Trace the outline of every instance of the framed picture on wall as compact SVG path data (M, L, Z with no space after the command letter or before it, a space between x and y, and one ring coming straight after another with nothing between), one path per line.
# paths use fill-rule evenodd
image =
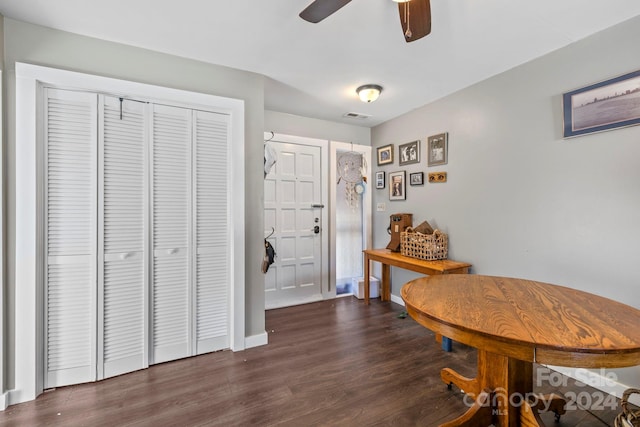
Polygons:
M440 134L431 136L427 138L428 158L428 166L444 165L448 163L447 155L448 135L446 132Z
M404 165L416 163L419 163L420 159L419 152L420 145L420 141L416 140L405 144L399 145L399 165Z
M410 173L410 182L409 182L411 186L423 185L424 183L424 173L422 172L417 172L415 173Z
M389 200L406 200L406 185L405 181L406 173L405 171L398 171L389 173Z
M393 164L393 144L388 145L377 148L377 162L378 166L389 164Z
M377 171L375 175L375 188L378 189L384 189L385 187L385 172L383 171Z
M563 94L563 134L565 138L640 124L640 70L568 92Z

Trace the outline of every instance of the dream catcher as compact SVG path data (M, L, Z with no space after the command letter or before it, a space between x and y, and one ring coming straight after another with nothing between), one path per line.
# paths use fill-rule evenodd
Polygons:
M339 175L338 184L343 180L345 181L345 198L350 208L355 209L359 206L360 195L364 192L364 183L366 183L366 162L364 156L360 153L351 151L342 154L338 159L337 166L337 170Z

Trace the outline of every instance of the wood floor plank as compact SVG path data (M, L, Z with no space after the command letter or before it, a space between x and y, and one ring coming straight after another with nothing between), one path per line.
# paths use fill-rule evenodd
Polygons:
M432 333L409 318L397 318L404 308L392 303L375 301L369 307L353 297L340 299L270 311L265 315L270 344L236 353L224 351L152 366L148 369L94 383L65 387L46 392L34 401L12 406L0 414L0 426L154 426L436 426L463 413L467 408L463 394L457 389L449 390L440 380L440 369L449 366L465 376L474 377L477 354L474 349L456 344L452 353L443 352ZM612 424L616 411L590 411L583 409L569 412L555 425L552 414L542 414L548 426L604 427ZM569 385L558 390L548 387L540 388L543 393L582 390L569 381Z

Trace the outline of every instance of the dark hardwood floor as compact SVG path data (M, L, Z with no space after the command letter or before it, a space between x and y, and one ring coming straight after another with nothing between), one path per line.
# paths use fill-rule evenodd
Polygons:
M34 401L12 406L0 414L0 426L297 426L435 426L464 412L467 408L461 391L450 390L440 381L439 372L442 367L451 367L468 376L474 376L476 354L474 349L455 343L453 353L442 352L432 333L408 318L397 318L404 308L392 303L382 303L375 299L368 307L354 297L339 299L267 312L266 323L269 334L269 345L236 353L225 351L153 366L148 369L94 383L65 387L46 392ZM619 408L613 410L570 410L555 424L552 414L542 414L547 426L564 426L599 427L611 425ZM560 392L594 390L583 387L577 388L570 384L555 391ZM554 388L547 385L538 391L549 392Z

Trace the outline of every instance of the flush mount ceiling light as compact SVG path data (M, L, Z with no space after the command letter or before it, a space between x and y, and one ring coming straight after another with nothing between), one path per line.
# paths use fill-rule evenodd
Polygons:
M372 84L369 84L358 87L356 90L356 92L362 101L368 103L375 101L379 96L383 89L380 85Z

